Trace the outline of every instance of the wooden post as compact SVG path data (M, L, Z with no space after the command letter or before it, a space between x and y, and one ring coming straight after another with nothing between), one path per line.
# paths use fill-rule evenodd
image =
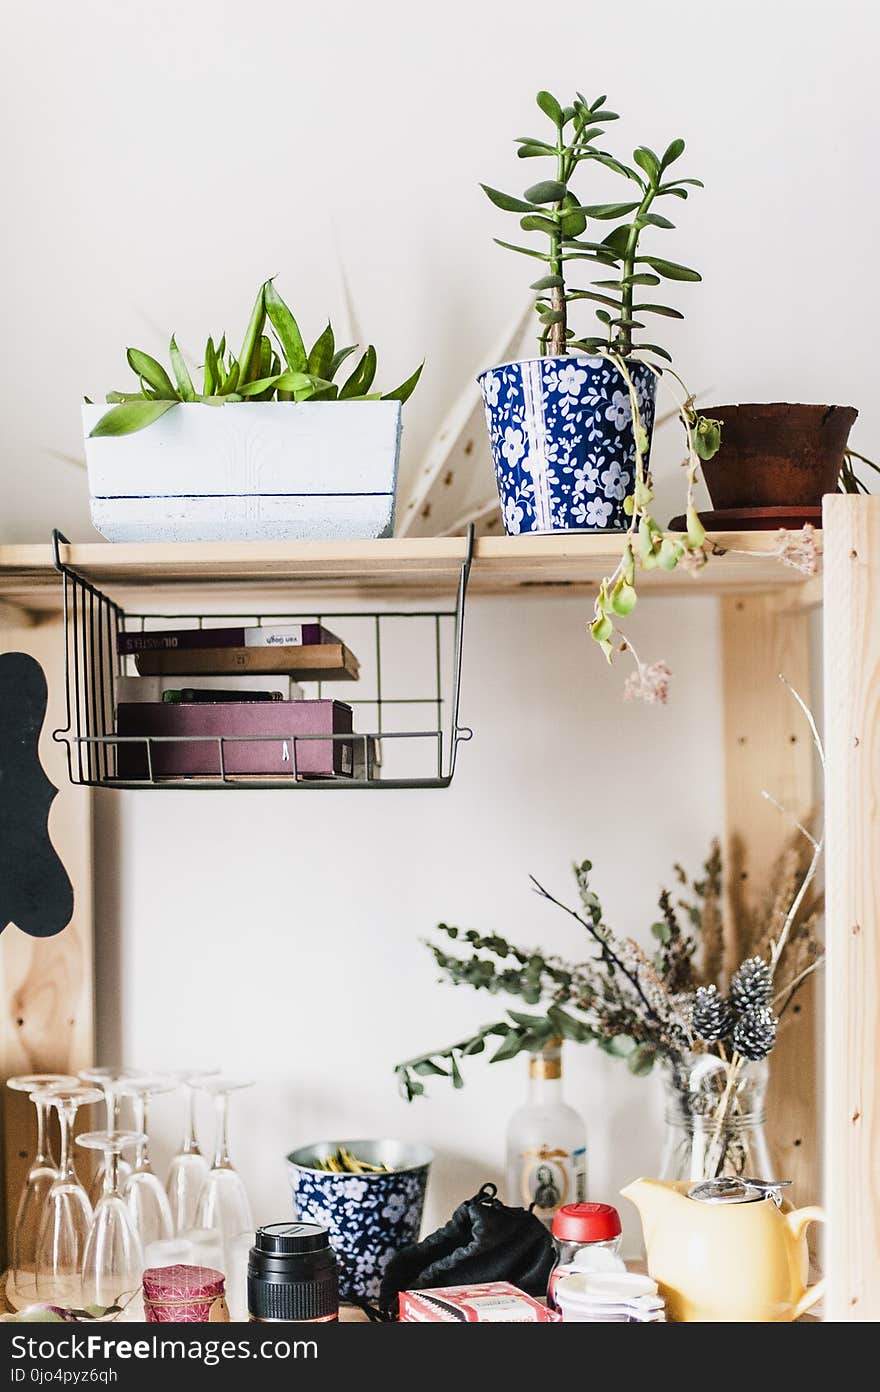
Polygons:
M825 575L825 683L827 846L827 968L825 1140L826 1204L829 1216L827 1317L833 1320L880 1321L880 881L877 864L880 853L880 497L837 496L824 499Z
M73 883L75 898L74 916L67 928L56 936L38 940L9 925L0 934L0 1101L4 1121L0 1165L2 1172L2 1201L0 1205L0 1246L8 1243L21 1186L33 1155L34 1108L25 1094L13 1093L2 1084L11 1075L34 1072L75 1072L93 1062L94 1025L91 809L90 789L69 784L64 746L53 741L52 730L64 725L64 638L60 617L29 624L23 611L17 611L13 622L0 625L0 650L29 652L44 667L49 691L47 714L40 740L40 756L45 771L59 790L51 809L49 825L53 843Z
M762 794L765 789L801 821L810 813L814 798L814 752L811 737L795 701L778 676L782 672L806 701L810 702L809 617L806 610L792 607L784 591L725 597L721 602L726 802L726 859L728 876L727 953L729 969L736 967L751 947L742 931L745 912L753 910L760 895L767 895L775 862L792 836L791 824ZM819 1128L817 1114L815 1005L813 983L807 982L791 1010L772 1055L767 1110L768 1140L781 1177L792 1178L795 1201L802 1204L817 1202L819 1195Z

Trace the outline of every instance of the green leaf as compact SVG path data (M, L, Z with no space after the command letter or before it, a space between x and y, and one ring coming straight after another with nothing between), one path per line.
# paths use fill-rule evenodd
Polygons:
M170 359L177 383L179 396L185 402L195 402L196 395L188 368L172 334L170 341Z
M484 184L480 184L480 186L495 206L505 211L514 212L529 212L533 210L531 203L502 192Z
M627 617L635 608L637 601L636 589L622 576L616 583L611 593L611 604L615 613L621 617Z
M583 210L587 216L602 220L610 220L624 217L639 207L639 202L603 204L598 205L584 206ZM605 241L610 245L610 238Z
M556 180L544 180L525 190L524 197L531 204L548 204L561 202L565 198L567 191L566 185Z
M649 266L664 278L679 281L697 282L702 280L701 275L696 271L674 262L650 256L640 256L636 258L638 262Z
M464 1082L454 1055L449 1055L450 1066L450 1070L452 1085L454 1089L460 1089L464 1086Z
M495 237L493 241L498 245L504 248L544 261L549 261L551 258L548 253L540 252L530 248L508 243Z
M562 207L563 211L560 224L563 235L567 238L577 238L586 230L587 219L577 200L573 194L567 193L563 201Z
M520 223L522 230L543 232L549 235L554 235L560 230L558 223L547 217L532 213L521 218Z
M338 400L339 391L338 386L334 383L330 383L326 386L314 391L309 399L315 402L333 400ZM279 393L279 400L281 398Z
M362 395L368 392L375 376L376 368L376 352L373 346L369 345L355 368L340 390L339 399L343 400Z
M671 142L664 153L661 162L661 167L665 170L667 166L679 158L684 151L685 147L684 139L678 138Z
M393 391L384 395L381 399L388 400L394 400L405 403L412 394L420 378L424 365L423 361L411 376Z
M120 436L134 433L150 425L179 403L176 398L172 400L138 400L117 405L103 415L91 432L89 438Z
M556 152L553 147L538 141L522 141L516 155L520 158L529 158L545 156L555 156Z
M647 225L655 226L667 230L674 230L675 224L665 217L657 213L647 212L636 219L636 227L643 227Z
M219 394L225 396L233 392L238 388L240 376L240 366L237 362L233 361L230 371L224 379L222 384L219 388Z
M152 400L152 397L146 398L143 392L127 392L111 391L106 394L105 401L109 404L117 404L130 401L135 401ZM85 404L95 404L87 400Z
M259 347L266 318L265 297L267 283L261 286L254 304L238 359L240 380L244 383L259 377Z
M639 344L633 346L642 352L650 352L670 363L673 361L672 356L666 349L661 346L652 344Z
M661 163L657 155L649 147L638 147L633 153L634 162L639 166L648 177L652 184L657 184L661 170Z
M203 395L210 396L215 392L219 376L217 358L212 338L209 337L206 344L205 355L203 389Z
M466 1057L470 1057L481 1053L486 1049L485 1041L481 1036L476 1036L460 1049L461 1054Z
M671 940L672 936L672 930L666 920L653 923L651 929L652 935L664 945L668 944Z
M563 123L563 112L559 102L547 90L542 90L537 94L536 101L539 108L546 115L560 128Z
M280 374L263 379L259 379L240 386L239 390L243 397L251 397L258 396L268 390L296 391L307 388L314 388L318 382L321 387L328 385L322 379L318 379L309 374L287 371Z
M308 364L308 359L298 325L287 305L278 294L272 281L268 281L264 288L264 294L266 313L283 349L289 370L296 372L306 372Z
M449 1072L429 1059L423 1059L411 1065L412 1071L420 1076L438 1076L449 1077Z
M564 288L564 279L559 275L548 275L543 277L531 284L530 288L537 291L554 288Z
M351 345L336 351L333 355L331 362L329 371L326 375L332 381L341 365L352 353L356 351L357 345Z
M524 1046L524 1040L519 1031L515 1029L510 1029L499 1047L491 1057L490 1063L507 1060L514 1057L521 1052Z
M334 354L335 344L334 336L330 322L316 341L308 356L307 364L308 372L323 379L331 380L331 366Z
M569 293L566 299L575 300L581 300L585 299L603 304L615 309L620 309L621 305L621 300L594 291L578 290Z
M591 149L578 153L578 159L593 159L612 170L616 173L627 177L636 182L640 182L635 172L607 153Z
M127 361L134 372L158 393L159 397L164 400L178 400L178 395L167 374L159 362L147 354L137 349L129 348L127 352Z
M696 508L692 504L687 507L686 515L688 539L695 548L702 546L706 538L706 533Z
M680 320L684 318L683 314L678 310L668 306L649 303L633 305L634 312L648 312L662 316L678 319Z
M719 450L721 443L723 421L706 417L699 415L691 433L695 451L701 460L711 460Z
M671 571L675 569L683 553L682 545L670 537L665 537L662 543L658 555L658 564L661 569Z
M625 225L614 229L603 239L603 244L618 255L623 256L627 252L629 237L629 226Z
M637 1047L635 1040L630 1037L623 1034L619 1034L612 1037L608 1042L606 1047L606 1051L613 1056L625 1058L633 1054Z
M614 630L612 621L604 614L594 620L590 626L590 633L592 638L600 644L604 642L609 641Z
M561 309L548 309L539 316L540 322L547 325L550 325L561 322L565 317L565 311Z

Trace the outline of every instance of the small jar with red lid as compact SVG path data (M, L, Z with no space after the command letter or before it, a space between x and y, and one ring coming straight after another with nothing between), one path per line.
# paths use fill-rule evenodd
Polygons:
M626 1268L620 1255L621 1225L619 1214L613 1206L601 1203L581 1202L562 1206L554 1215L551 1232L556 1259L549 1277L547 1298L549 1307L558 1309L554 1296L554 1287L562 1277L576 1271L620 1271Z

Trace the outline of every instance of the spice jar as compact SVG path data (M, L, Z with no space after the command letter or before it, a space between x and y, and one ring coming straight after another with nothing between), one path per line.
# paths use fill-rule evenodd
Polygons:
M560 1308L554 1298L555 1286L562 1277L577 1271L608 1272L625 1271L625 1265L619 1254L621 1239L621 1226L619 1214L613 1206L601 1203L582 1202L563 1206L554 1215L551 1232L556 1259L549 1277L547 1300L552 1309Z
M208 1267L179 1264L145 1270L143 1276L143 1302L146 1322L229 1322L229 1314L224 1295L225 1279L223 1273Z
M338 1319L339 1300L337 1262L330 1246L328 1230L317 1224L305 1222L282 1222L258 1228L248 1257L247 1290L249 1316L252 1321L334 1321Z

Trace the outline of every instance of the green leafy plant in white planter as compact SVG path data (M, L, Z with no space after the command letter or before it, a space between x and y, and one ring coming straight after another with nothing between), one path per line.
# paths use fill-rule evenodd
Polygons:
M307 351L298 324L271 280L261 286L237 357L224 338L207 340L198 387L173 334L169 346L170 374L154 357L129 347L126 359L138 378L138 390L108 393L109 410L87 401L83 412L93 523L111 541L168 540L358 538L389 535L392 529L402 406L417 385L421 366L400 387L385 393L375 390L376 349L370 344L343 377L341 370L357 346L337 347L330 323Z
M624 531L621 563L600 585L591 632L610 661L616 647L628 647L638 666L629 694L665 700L664 664L647 667L617 631L617 619L627 616L636 604L635 568L702 567L709 551L693 498L700 460L711 458L720 444L720 423L698 416L689 393L669 365L672 357L665 346L642 339L645 315L682 319L681 311L656 299L655 288L662 282L699 282L699 272L644 249L644 235L674 228L656 205L685 200L699 180L677 176L673 168L684 153L684 140L673 140L661 156L645 145L635 149L630 165L597 146L605 125L618 118L601 97L590 103L580 94L566 107L545 90L536 99L552 128L546 138L522 137L518 142L520 159L547 158L552 164L551 176L529 186L520 198L485 185L481 186L495 206L518 217L521 230L544 238L540 247L498 240L500 245L540 263L543 273L533 282L539 326L537 358L495 366L480 376L503 515L507 532ZM667 535L650 513L653 496L649 454L657 380L673 383L687 441L687 532ZM627 183L626 201L587 204L573 188L582 169L600 165ZM598 332L578 333L571 323L572 309L582 302L594 308ZM586 286L574 287L571 273L596 266L602 274Z

